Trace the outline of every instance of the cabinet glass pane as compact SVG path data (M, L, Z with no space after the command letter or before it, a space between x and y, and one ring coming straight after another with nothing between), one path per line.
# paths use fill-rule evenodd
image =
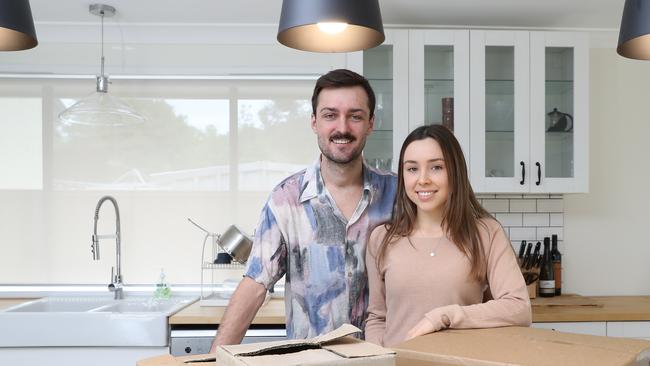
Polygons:
M424 108L425 124L443 124L453 130L453 116L454 78L454 53L453 46L425 46L425 78L424 83L425 101Z
M485 57L486 66L485 95L485 173L487 177L514 177L514 63L514 46L487 46Z
M364 63L363 65L364 75L369 81L376 95L375 122L374 131L367 140L364 152L364 156L367 162L373 166L387 170L391 169L392 160L393 100L393 49L392 45L384 45L364 51Z
M553 47L547 47L545 53L545 105L546 109L545 128L545 176L562 178L573 177L574 128L573 123L574 106L573 57L573 48Z

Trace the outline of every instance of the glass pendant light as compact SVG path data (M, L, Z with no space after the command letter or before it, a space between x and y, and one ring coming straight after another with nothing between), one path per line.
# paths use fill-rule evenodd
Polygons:
M385 37L378 0L283 0L282 8L277 39L282 45L301 50L315 52L348 52L364 50L380 45L384 41Z
M102 4L92 4L89 9L90 13L101 17L101 73L96 78L96 91L88 96L80 100L59 114L59 118L63 123L88 125L119 126L130 125L144 122L144 117L139 114L126 103L108 93L108 77L104 73L104 16L110 17L115 14L115 8L111 6Z
M38 44L29 1L27 0L0 0L0 51L16 51L30 49L34 47Z

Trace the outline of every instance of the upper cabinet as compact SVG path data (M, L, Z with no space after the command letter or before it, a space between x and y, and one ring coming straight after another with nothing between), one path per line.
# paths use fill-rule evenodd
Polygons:
M470 117L469 30L410 30L409 37L409 130L425 124L442 124L452 129L462 148L468 163L470 155Z
M376 167L395 171L397 167L397 161L401 144L409 133L409 115L408 104L409 100L408 81L409 60L408 55L408 30L386 30L386 40L382 45L362 52L351 53L348 59L348 68L364 75L369 81L376 95L376 103L374 131L367 140L364 155L367 162Z
M586 192L588 187L588 40L585 34L559 32L492 31L472 31L470 35L471 114L471 158L470 170L473 187L479 192L508 192L559 193Z
M586 34L566 32L491 31L475 30L392 30L387 30L387 41L379 47L349 55L348 67L366 75L378 95L375 131L366 146L365 155L372 165L395 168L400 148L409 131L424 124L444 124L452 128L464 151L474 191L485 193L561 193L586 192L588 188L588 41Z

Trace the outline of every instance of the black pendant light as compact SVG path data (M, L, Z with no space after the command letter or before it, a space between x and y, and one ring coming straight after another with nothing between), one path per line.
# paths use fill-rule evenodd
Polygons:
M617 51L619 55L629 58L643 60L650 60L650 1L646 0L626 0L625 2L620 29Z
M38 44L29 2L28 0L0 0L0 51L14 51L30 49L34 47Z
M282 9L277 38L279 42L286 46L301 50L315 52L348 52L364 50L380 45L385 39L378 0L283 0Z

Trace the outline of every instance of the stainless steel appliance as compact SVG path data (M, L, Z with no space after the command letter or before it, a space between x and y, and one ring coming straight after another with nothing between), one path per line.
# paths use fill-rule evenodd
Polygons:
M212 343L217 332L213 326L204 326L190 325L188 326L173 326L171 331L170 352L173 356L178 356L209 353ZM250 343L285 340L286 338L286 329L284 325L269 325L267 326L252 326L247 330L242 343Z

